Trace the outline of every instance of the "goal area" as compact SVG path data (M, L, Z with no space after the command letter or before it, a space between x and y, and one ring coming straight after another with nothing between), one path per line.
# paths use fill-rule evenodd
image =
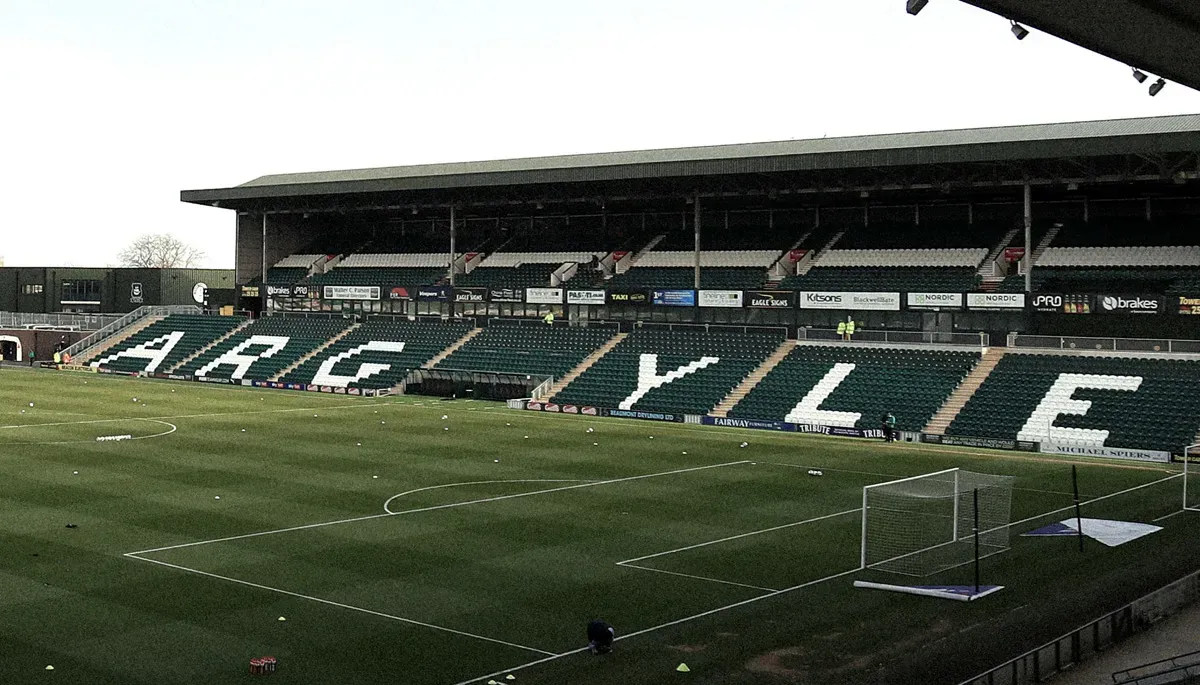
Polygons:
M865 486L863 492L861 544L861 567L920 577L936 574L1006 550L1009 546L1013 477L971 472L955 468L928 474Z

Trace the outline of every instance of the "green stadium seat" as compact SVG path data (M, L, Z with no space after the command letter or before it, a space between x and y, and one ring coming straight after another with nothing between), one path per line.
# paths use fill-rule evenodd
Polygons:
M144 371L164 373L192 354L225 335L245 321L243 317L177 314L168 316L135 333L106 351L90 363L93 367L129 373ZM138 346L150 343L146 349L157 350L170 343L168 338L171 334L177 336L178 340L166 355L156 363L152 359L142 356L134 356L127 354Z
M980 359L980 352L836 345L802 345L797 346L756 385L729 413L730 417L765 419L864 428L878 428L883 415L889 412L895 414L899 430L921 431L949 396ZM796 411L797 406L838 364L854 366L816 407L823 411L842 413L838 422L817 420L812 412Z
M548 326L544 324L516 325L512 323L494 322L438 364L436 368L478 371L491 371L543 375L560 378L580 364L585 358L613 337L617 332L611 327L586 327Z
M554 397L556 403L679 413L706 414L775 350L784 338L784 332L753 332L749 333L720 331L639 329L631 334ZM654 374L660 376L692 364L695 370L648 389L638 397L640 375L645 384L645 364L654 359L645 355L658 355Z
M1101 444L1111 447L1179 451L1194 440L1200 420L1200 361L1190 360L1009 353L999 363L949 426L947 433L954 435L1041 441L1049 433L1055 442L1072 444L1074 431L1060 428L1109 432ZM1123 390L1080 388L1067 398L1092 402L1084 415L1062 414L1049 425L1025 425L1062 374L1079 374L1100 379L1099 384L1112 383L1112 377L1131 377L1141 379L1136 390ZM1080 444L1097 444L1094 439L1081 439Z

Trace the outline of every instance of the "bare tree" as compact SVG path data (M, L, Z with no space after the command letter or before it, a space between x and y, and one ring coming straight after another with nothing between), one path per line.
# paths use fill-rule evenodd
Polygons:
M139 237L119 253L119 258L123 266L153 268L188 268L195 267L205 257L205 253L197 247L188 244L169 234L147 234Z

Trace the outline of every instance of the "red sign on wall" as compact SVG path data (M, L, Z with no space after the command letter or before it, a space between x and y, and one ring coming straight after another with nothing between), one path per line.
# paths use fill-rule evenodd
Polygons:
M804 249L789 250L789 261L794 262L798 262L807 254L808 250Z
M1013 262L1020 261L1024 256L1026 251L1024 247L1012 247L1004 249L1004 260L1007 262Z

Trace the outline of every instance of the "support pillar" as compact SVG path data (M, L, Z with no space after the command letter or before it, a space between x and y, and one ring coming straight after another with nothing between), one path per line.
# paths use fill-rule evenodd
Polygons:
M1034 247L1031 243L1032 235L1032 202L1031 185L1027 182L1023 185L1024 204L1024 232L1025 252L1023 257L1025 269L1025 293L1032 293L1032 277L1033 255Z
M694 191L693 201L694 243L694 288L699 290L700 286L700 263L701 241L701 219L700 196L698 191Z

